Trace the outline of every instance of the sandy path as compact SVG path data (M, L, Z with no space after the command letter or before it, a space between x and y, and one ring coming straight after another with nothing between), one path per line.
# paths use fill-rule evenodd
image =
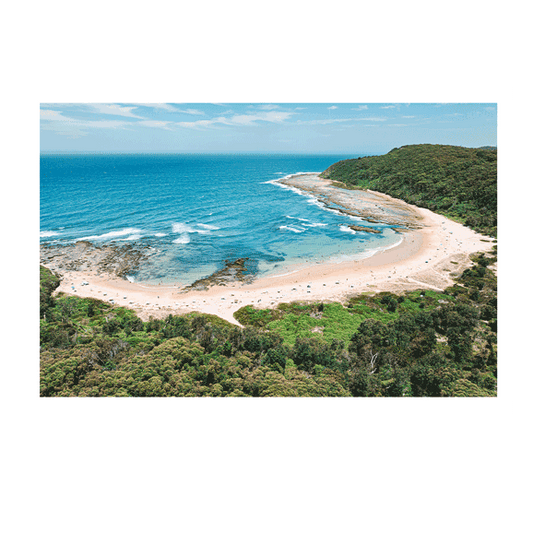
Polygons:
M294 267L294 271L282 276L261 278L248 285L220 286L201 291L180 292L178 288L158 286L144 286L105 274L69 271L59 272L63 277L57 292L99 299L135 309L141 319L195 311L215 314L234 324L239 325L232 314L242 306L251 305L262 308L273 307L282 302L301 301L344 301L347 297L365 292L389 291L398 292L420 288L443 289L453 283L452 274L461 271L470 264L468 257L470 253L492 250L493 240L431 211L415 207L382 194L365 191L368 201L366 207L372 206L375 212L383 212L385 221L389 210L409 216L419 229L411 229L402 233L403 241L393 248L379 252L366 259L335 264L329 263L316 264L307 262ZM357 203L357 191L348 191L332 187L325 179L320 187L326 187L338 205L352 210ZM312 186L316 185L317 176L309 176ZM335 196L335 190L343 193Z

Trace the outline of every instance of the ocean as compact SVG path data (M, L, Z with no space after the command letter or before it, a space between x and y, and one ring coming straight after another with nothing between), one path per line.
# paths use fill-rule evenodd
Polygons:
M280 185L276 180L291 174L323 171L336 161L368 155L355 153L334 155L238 154L232 155L130 154L42 154L40 160L40 241L61 245L83 240L96 244L141 244L150 246L151 259L130 275L130 279L147 284L181 285L208 276L225 265L225 261L249 257L248 269L257 276L283 275L306 263L335 262L368 256L378 250L392 246L402 238L385 224L374 224L341 214L325 207L311 196ZM354 232L345 226L350 223L383 229L382 234Z

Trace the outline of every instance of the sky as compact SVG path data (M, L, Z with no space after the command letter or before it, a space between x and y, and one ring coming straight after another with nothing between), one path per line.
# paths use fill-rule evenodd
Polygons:
M385 153L393 148L410 144L448 144L468 147L497 146L497 104L427 103L369 103L365 104L333 103L289 103L265 104L257 103L203 104L147 103L66 104L41 103L40 108L40 152L120 152L143 153L222 153L255 152L286 153Z

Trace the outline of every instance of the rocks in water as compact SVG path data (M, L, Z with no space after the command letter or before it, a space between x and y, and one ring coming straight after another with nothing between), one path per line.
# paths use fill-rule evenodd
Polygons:
M200 279L185 288L184 290L206 290L211 286L217 285L222 286L238 282L245 283L251 283L255 276L249 272L245 265L249 258L240 258L234 261L225 260L225 267L215 272L211 275L205 278Z
M369 222L397 225L412 229L420 228L422 220L420 213L413 207L400 200L392 198L382 194L358 188L348 190L344 184L342 188L335 187L335 182L323 178L327 178L326 173L319 174L313 174L292 176L279 181L286 185L309 192L320 202L328 208L333 209L343 214L360 217Z
M62 245L42 244L40 248L40 262L48 267L58 271L72 271L105 273L125 278L127 274L136 270L148 257L149 245L137 243L120 245L112 244L106 244L98 246L86 241L79 241L72 244ZM81 285L89 285L86 281Z
M371 228L365 226L353 225L348 225L348 227L354 231L360 231L377 234L381 234L383 230Z

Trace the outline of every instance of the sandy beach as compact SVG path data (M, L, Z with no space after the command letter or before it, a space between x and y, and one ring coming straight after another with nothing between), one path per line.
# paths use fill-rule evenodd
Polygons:
M320 264L308 262L294 266L293 271L285 274L255 279L252 283L210 287L206 290L182 292L178 287L148 286L128 281L111 273L59 269L53 262L40 262L44 266L50 268L62 276L62 281L56 292L99 299L136 310L139 317L146 320L151 316L159 318L168 314L178 314L196 311L217 315L234 324L239 325L232 314L242 306L251 305L262 308L273 307L283 302L302 301L344 301L352 295L368 292L413 290L419 288L442 290L454 282L453 275L470 265L469 254L476 252L491 250L494 240L426 209L422 209L380 193L344 189L333 186L331 181L319 178L317 174L304 174L279 180L282 185L295 188L314 197L328 208L333 204L344 212L375 222L386 222L402 226L400 243L392 248L380 251L362 260Z

